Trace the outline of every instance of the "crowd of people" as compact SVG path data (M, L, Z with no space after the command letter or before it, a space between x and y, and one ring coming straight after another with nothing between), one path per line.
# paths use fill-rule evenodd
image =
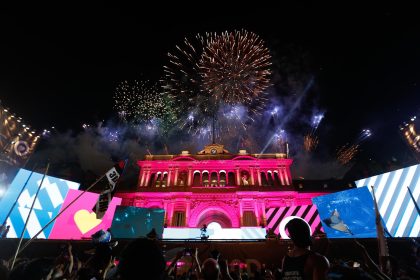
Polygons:
M55 258L38 258L32 259L20 258L15 261L13 269L11 267L12 260L7 261L2 260L0 264L0 279L18 280L45 279L79 279L94 280L111 279L180 280L233 280L324 279L420 279L420 244L414 239L412 243L412 250L409 257L410 262L402 264L398 259L390 259L391 269L385 272L374 262L363 245L355 240L355 247L360 251L360 258L354 260L336 259L329 260L324 256L311 250L312 241L310 235L309 227L299 219L292 219L286 226L286 230L292 241L293 245L283 259L276 260L277 266L267 265L242 267L241 265L229 263L227 259L215 249L207 257L199 259L199 249L188 247L178 251L170 260L165 259L165 253L161 244L153 232L146 238L140 238L132 241L118 254L114 253L118 243L112 240L107 232L101 232L93 236L94 247L90 250L77 254L70 243L63 245Z
M0 238L6 238L8 233L10 229L10 225L6 225L4 222L1 226L0 224Z

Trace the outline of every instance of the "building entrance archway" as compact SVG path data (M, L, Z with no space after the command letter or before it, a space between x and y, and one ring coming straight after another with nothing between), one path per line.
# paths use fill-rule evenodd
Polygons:
M215 223L219 224L222 228L230 228L232 227L232 223L228 215L219 209L209 209L204 211L203 211L199 217L198 220L197 226L200 227L205 224L208 225L211 223Z

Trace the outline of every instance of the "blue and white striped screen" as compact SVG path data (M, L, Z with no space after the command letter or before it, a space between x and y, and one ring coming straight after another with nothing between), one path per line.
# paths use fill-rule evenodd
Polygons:
M377 200L380 213L386 225L388 232L394 237L420 237L420 216L416 209L415 204L409 193L407 187L409 187L418 206L420 202L420 165L415 165L410 167L405 168L375 176L359 180L355 182L357 187L361 187L368 186L369 191L372 192L371 186L374 186L375 194Z
M0 201L0 225L6 219L6 224L11 226L7 236L9 238L15 238L20 236L23 230L25 222L27 219L37 191L41 183L43 174L33 172L32 176L30 170L20 169L13 181L9 187L6 193ZM45 225L54 217L58 214L65 199L70 189L78 190L80 184L73 182L50 176L46 176L40 189L39 194L35 201L32 213L28 221L27 227L23 237L26 238L31 238ZM53 223L43 231L38 237L44 239L49 237L54 223ZM6 216L11 208L10 216ZM23 187L25 187L20 195L19 194ZM17 202L15 206L12 206Z

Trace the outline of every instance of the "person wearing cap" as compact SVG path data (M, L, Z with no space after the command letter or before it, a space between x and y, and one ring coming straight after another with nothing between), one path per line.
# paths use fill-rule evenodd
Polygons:
M318 280L327 279L327 275L329 268L329 263L326 257L309 249L312 244L310 233L310 229L307 223L303 219L294 218L287 223L285 227L286 230L293 243L293 248L282 260L282 280L299 279L311 279Z

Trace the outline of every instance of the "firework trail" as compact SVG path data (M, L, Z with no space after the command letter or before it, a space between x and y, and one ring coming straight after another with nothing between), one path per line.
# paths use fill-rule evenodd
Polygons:
M305 151L310 152L311 152L316 148L319 143L319 138L316 136L312 134L308 134L304 136L304 143L303 141Z
M360 144L361 143L367 139L372 135L372 133L370 129L363 129L362 132L361 132L356 140L356 144Z
M320 114L317 114L312 117L311 124L312 129L311 133L314 134L318 128L321 122L324 117L324 114L322 113L318 113Z
M356 155L359 151L359 145L357 144L353 144L351 145L347 144L338 149L337 154L337 160L343 165L345 165L351 161Z
M323 113L319 113L321 114L316 114L312 117L311 122L311 131L304 136L303 143L304 148L306 152L311 152L316 149L316 148L319 143L319 139L316 134L316 132L324 116Z
M296 112L301 104L303 98L312 86L314 83L314 79L312 76L311 78L303 90L303 91L294 102L287 114L283 117L279 127L284 127L285 125L292 117ZM263 154L270 145L277 135L274 133L267 142L263 148L260 152L260 154Z
M286 153L287 138L287 134L285 130L280 128L279 128L275 134L274 135L274 141L275 147L274 147L276 152L285 153Z
M360 145L369 138L372 134L371 130L369 129L363 129L354 142L354 143L350 144L346 144L341 147L338 149L336 154L337 156L337 160L343 165L347 164L351 161L353 160L360 150Z

